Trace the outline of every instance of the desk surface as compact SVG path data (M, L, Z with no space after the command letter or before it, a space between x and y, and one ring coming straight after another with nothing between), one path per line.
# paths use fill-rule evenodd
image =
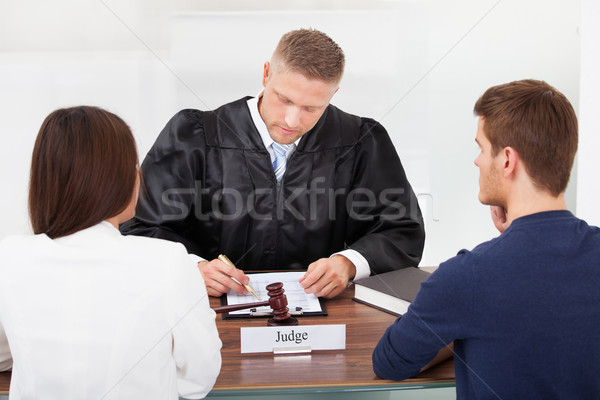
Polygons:
M316 351L309 355L300 355L244 354L240 354L240 327L266 326L266 318L223 320L217 315L217 325L223 345L222 354L223 362L221 372L212 391L229 390L305 388L316 387L322 388L376 386L380 389L402 386L454 384L454 369L452 360L448 360L413 378L400 382L382 380L373 373L371 355L376 344L388 326L395 320L395 316L351 300L355 289L351 287L336 298L325 302L328 313L328 317L299 317L299 325L324 324L346 324L346 350ZM211 299L211 306L217 306L217 299Z
M316 351L308 355L240 354L240 327L266 326L266 318L222 320L221 315L217 315L217 326L223 343L221 372L214 387L213 392L298 389L319 388L339 389L376 387L377 390L419 386L432 387L452 385L454 381L454 369L452 360L448 360L411 379L400 382L382 380L375 376L372 369L371 354L377 342L387 327L395 320L394 316L351 300L355 289L351 287L335 299L325 301L328 317L299 317L300 325L321 324L347 324L346 350ZM9 392L10 373L0 373L0 394ZM215 298L211 298L211 306L217 306L219 301Z

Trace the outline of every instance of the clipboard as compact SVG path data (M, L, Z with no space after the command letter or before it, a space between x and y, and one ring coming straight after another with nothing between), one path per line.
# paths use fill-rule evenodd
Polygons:
M233 314L229 312L221 314L223 320L232 319L238 319L260 317L272 317L272 314L269 312L262 312L258 310L254 309L249 309L247 310L241 310L244 312L237 314ZM319 302L321 306L321 311L303 311L301 307L298 307L294 309L290 308L289 312L292 316L296 317L307 316L327 316L328 314L323 300L319 297ZM228 305L227 295L222 295L220 298L220 305Z
M269 284L275 282L283 282L286 296L288 300L289 313L294 317L303 316L328 316L323 299L317 297L311 294L306 294L297 280L306 272L290 271L288 272L252 273L247 274L250 278L250 283L260 297L261 301L268 299L265 287ZM259 317L272 317L271 309L268 306L257 309L251 309L222 313L222 319L248 318ZM234 300L231 304L254 302L257 300L250 295L244 296L238 294L234 292L220 296L220 305L229 305L230 300Z

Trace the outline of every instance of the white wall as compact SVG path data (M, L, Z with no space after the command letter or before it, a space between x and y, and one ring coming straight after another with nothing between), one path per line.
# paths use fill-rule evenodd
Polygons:
M431 64L441 60L427 77L428 93L428 131L431 142L429 148L431 179L431 191L434 203L433 214L439 221L428 221L426 251L434 264L455 254L459 248L471 248L482 241L497 235L490 220L488 209L478 202L478 172L473 163L478 151L474 141L476 122L472 112L475 101L490 86L519 79L533 78L547 81L565 94L577 111L579 83L579 1L494 1L459 2L455 1L431 3L430 14ZM576 183L573 179L566 195L569 208L575 210L574 187Z
M598 73L600 69L600 24L600 2L593 0L583 0L581 24L582 41L581 46L582 50L581 65L579 129L580 135L578 159L577 215L594 225L600 226L600 180L597 175L600 170L600 159L598 155L600 148L600 78Z
M486 208L477 202L477 170L472 163L477 151L474 142L476 120L472 115L473 104L488 86L517 79L532 78L543 79L562 90L578 109L580 60L579 41L580 2L571 0L339 1L197 1L137 0L128 2L65 0L49 1L0 2L0 163L0 237L29 230L26 212L27 178L33 141L43 118L55 108L80 104L97 104L122 116L134 129L142 158L169 117L182 107L208 108L259 91L263 62L268 59L279 36L289 29L312 26L324 30L340 43L347 53L348 69L340 90L332 102L345 110L380 120L389 130L426 214L427 243L422 265L432 265L495 235ZM580 175L570 186L567 200L574 211L576 189L592 177Z

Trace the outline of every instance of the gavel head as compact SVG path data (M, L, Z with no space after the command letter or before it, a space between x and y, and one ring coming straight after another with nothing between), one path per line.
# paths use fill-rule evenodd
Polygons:
M271 307L273 315L268 322L268 326L289 326L298 325L297 319L291 316L289 312L287 297L284 294L283 283L277 282L268 285L266 288L268 292L269 300L269 306Z

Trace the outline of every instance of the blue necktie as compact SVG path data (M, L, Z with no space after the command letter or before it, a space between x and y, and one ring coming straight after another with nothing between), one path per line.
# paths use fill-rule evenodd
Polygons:
M293 144L285 145L280 144L275 142L271 145L275 155L275 158L272 165L274 170L277 181L280 181L286 169L287 160L286 155L289 149Z

